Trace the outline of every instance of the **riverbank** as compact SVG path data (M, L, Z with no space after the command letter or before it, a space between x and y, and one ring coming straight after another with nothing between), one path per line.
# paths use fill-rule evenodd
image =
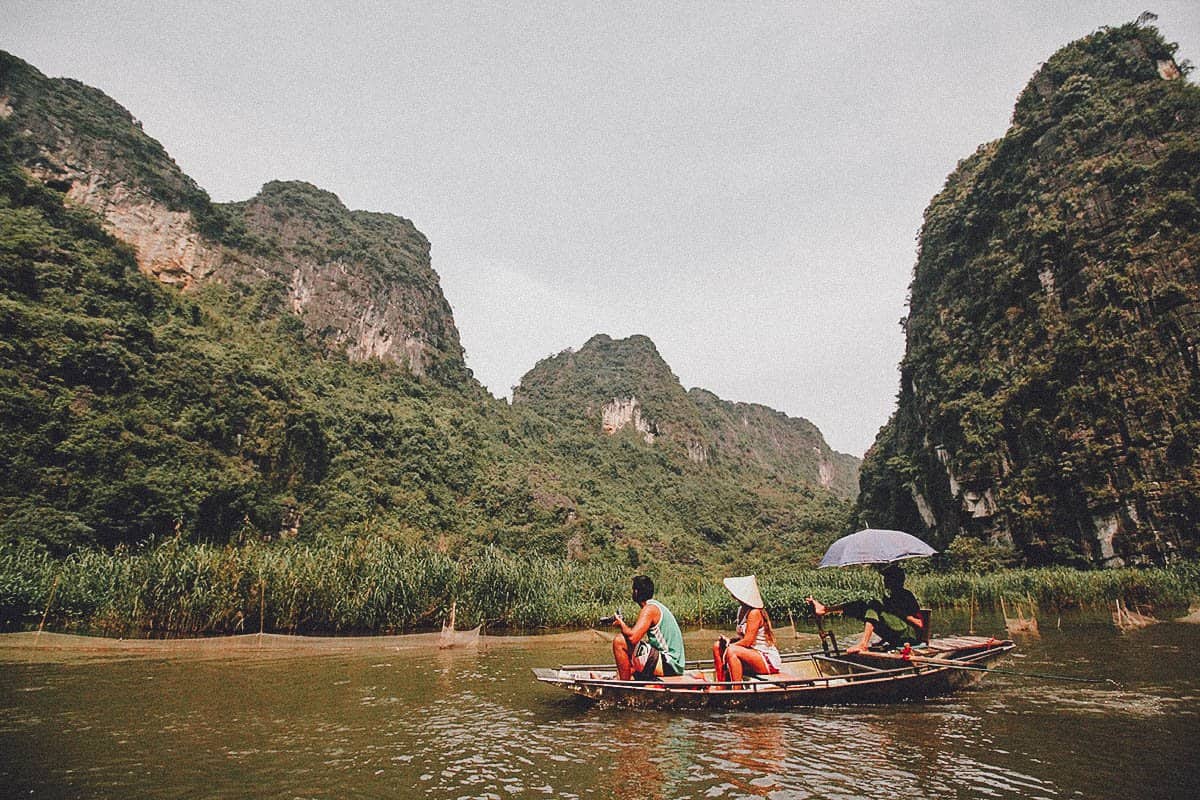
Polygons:
M395 634L440 628L454 604L458 628L523 631L588 627L617 607L632 612L628 579L639 570L623 565L515 555L493 548L462 558L382 539L319 544L293 542L219 547L171 540L141 550L81 551L57 560L45 552L12 545L0 546L0 628L7 631L35 629L131 637L178 637L256 633L317 634ZM987 574L933 572L913 575L908 584L924 604L933 607L996 607L1003 599L1051 610L1108 605L1119 599L1130 606L1183 608L1200 595L1200 563L1189 562L1161 568L1082 571L1060 568L1005 570ZM804 598L812 593L831 603L878 593L879 581L872 569L783 570L758 576L777 625L808 618ZM718 579L680 573L654 574L660 596L687 626L725 625L737 610Z

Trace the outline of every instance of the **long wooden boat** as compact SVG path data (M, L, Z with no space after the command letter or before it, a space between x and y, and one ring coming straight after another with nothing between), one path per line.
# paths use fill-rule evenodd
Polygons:
M536 679L603 705L645 708L682 709L713 708L775 709L796 706L879 704L918 700L946 694L977 681L988 670L986 664L1010 652L1015 646L1013 641L974 636L938 637L905 653L874 651L851 655L821 650L783 654L783 670L780 674L734 682L715 683L711 669L702 669L702 662L689 662L684 676L648 681L619 681L612 665L576 665L533 669Z

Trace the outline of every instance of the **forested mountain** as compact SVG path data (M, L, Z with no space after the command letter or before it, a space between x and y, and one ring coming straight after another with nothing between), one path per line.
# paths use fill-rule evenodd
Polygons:
M329 543L348 537L383 537L463 555L487 546L577 558L709 566L809 560L847 526L857 460L831 453L814 426L761 407L727 404L706 393L685 393L646 338L626 340L648 357L620 360L623 380L612 383L600 358L583 406L570 391L537 399L532 376L512 407L486 393L466 368L454 320L430 261L430 244L408 219L347 209L334 195L302 182L271 182L245 203L214 204L131 115L103 93L70 80L47 78L20 59L0 52L0 541L31 544L61 553L84 546L125 547L164 537L215 543L278 537ZM603 404L635 396L652 410L657 440L606 427Z
M1154 28L1135 23L1099 31L1061 49L1044 64L1019 96L1008 132L961 162L926 211L912 284L898 408L864 460L857 514L860 522L924 532L938 546L975 540L1009 548L1031 563L1119 564L1158 561L1197 550L1200 516L1200 187L1200 89L1186 81L1187 66Z
M677 463L703 465L739 474L761 472L783 480L798 480L830 489L839 496L852 499L856 491L859 459L832 451L817 428L806 420L792 418L762 405L727 402L703 389L685 390L648 338L636 335L620 341L598 334L577 351L569 350L539 362L514 389L514 403L526 405L563 424L601 429L610 435L629 427L640 439L671 455Z

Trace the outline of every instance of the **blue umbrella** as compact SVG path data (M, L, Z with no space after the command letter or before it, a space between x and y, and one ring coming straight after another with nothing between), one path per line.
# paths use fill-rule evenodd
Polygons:
M883 529L865 529L841 538L830 546L821 561L820 567L842 566L860 564L882 564L910 558L929 556L937 552L927 544L914 536L900 531Z

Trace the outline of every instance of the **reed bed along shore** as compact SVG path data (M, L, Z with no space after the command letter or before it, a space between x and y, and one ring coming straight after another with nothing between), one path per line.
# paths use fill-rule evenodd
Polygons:
M445 620L454 602L458 627L526 631L590 626L617 607L632 615L628 584L635 570L626 565L519 555L495 549L460 558L383 539L354 539L322 544L293 542L231 546L192 544L173 539L138 550L81 551L60 559L30 547L0 545L0 624L6 631L34 628L115 636L191 636L259 632L305 634L389 634L438 628ZM1083 571L1060 568L1006 570L985 574L931 572L912 576L908 584L925 604L935 608L999 606L1001 599L1030 601L1047 610L1106 605L1118 600L1137 606L1185 606L1200 595L1200 563L1188 562L1162 568ZM758 576L776 623L808 617L805 597L812 593L831 603L876 594L881 584L872 569L856 568L828 570L784 570ZM737 610L719 580L646 568L659 586L658 594L687 626L725 626Z

